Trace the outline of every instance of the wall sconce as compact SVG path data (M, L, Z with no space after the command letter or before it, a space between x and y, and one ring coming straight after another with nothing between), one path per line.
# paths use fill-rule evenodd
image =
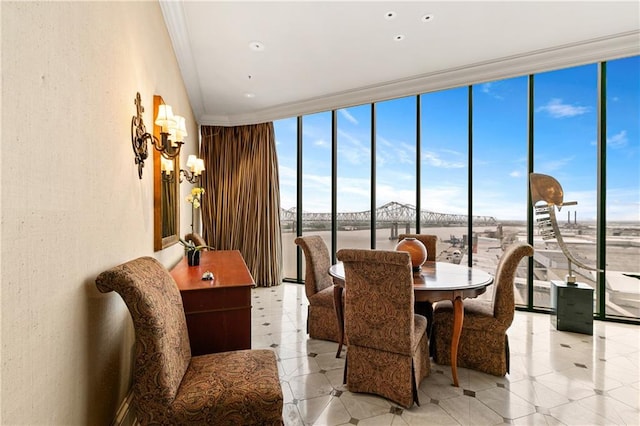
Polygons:
M183 181L183 176L189 183L195 184L198 180L200 175L205 169L204 163L203 159L198 158L194 155L188 155L187 166L189 170L180 169L180 183L184 182Z
M135 157L135 162L138 166L138 170L139 178L142 179L142 169L144 166L144 160L148 158L147 141L151 141L155 149L159 151L164 158L168 159L172 159L178 156L185 137L188 135L186 129L186 123L184 117L173 115L171 106L164 104L160 104L155 124L161 127L161 141L147 131L143 122L142 115L144 108L141 104L141 97L139 91L135 97L136 114L132 119L131 129L132 141L132 145Z
M161 161L161 176L163 181L168 182L172 182L174 181L173 177L174 167L174 161L172 160L167 159L163 157L160 157Z

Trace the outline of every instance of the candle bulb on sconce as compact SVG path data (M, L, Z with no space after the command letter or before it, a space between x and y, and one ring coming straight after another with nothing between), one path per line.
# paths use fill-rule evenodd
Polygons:
M161 169L162 177L163 181L169 182L173 182L174 162L173 160L169 160L163 157L161 157Z
M180 171L180 182L183 182L183 177L189 182L193 184L197 182L199 177L205 169L204 160L196 157L195 155L189 155L187 161L187 166L188 170L182 169Z
M183 143L184 139L188 134L186 128L186 121L184 117L175 115L174 117L177 124L175 128L173 129L172 138L173 143L176 144Z
M177 126L176 118L173 114L171 106L165 104L161 104L158 108L158 114L154 123L162 128L161 133L171 133L169 132Z

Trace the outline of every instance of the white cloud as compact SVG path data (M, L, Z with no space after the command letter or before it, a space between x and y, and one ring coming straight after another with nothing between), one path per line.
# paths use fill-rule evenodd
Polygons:
M516 169L509 174L510 177L518 178L522 176L522 173Z
M572 117L584 114L590 111L590 107L576 106L562 103L562 99L556 98L550 100L547 104L536 109L536 112L544 112L548 113L551 117L555 118L559 118Z
M422 196L421 209L438 213L461 214L466 214L467 210L467 195L466 190L463 186L451 185L445 185L437 186L434 182L430 182L425 186L423 186L421 192Z
M296 206L296 201L297 193L296 188L297 182L296 178L297 174L297 170L284 166L280 163L279 168L279 175L280 197L281 206L286 209Z
M607 217L608 221L616 220L625 221L632 221L636 222L640 216L640 196L635 188L607 188Z
M399 163L404 164L415 165L415 160L416 152L415 145L411 145L403 142L398 147L395 152L395 157Z
M393 147L394 145L386 139L383 137L379 135L376 135L376 142L386 146L389 147Z
M571 157L558 159L541 162L539 164L536 168L541 172L546 173L562 169L564 168L574 160L574 156Z
M339 159L345 159L350 164L358 165L370 162L370 147L364 144L356 137L338 128L339 141L338 139L338 151Z
M323 139L316 139L313 143L314 146L323 147L323 148L327 147L331 147L330 146L329 142Z
M411 189L398 189L396 186L379 183L376 187L376 204L380 206L392 201L404 204L410 204L415 205L415 191Z
M461 152L455 150L445 149L440 149L441 152L450 154L458 156L463 155Z
M464 168L466 164L458 161L450 161L444 160L437 154L433 152L428 151L422 154L422 161L426 163L426 164L430 166L449 169L456 168Z
M395 157L397 162L401 164L414 164L414 157L416 156L411 156L407 151L400 149L396 151L396 155Z
M351 114L350 114L348 110L344 109L339 109L338 112L346 119L353 124L357 125L358 124L359 124L356 118Z
M625 147L628 143L627 134L626 130L623 130L618 133L608 138L607 139L607 145L614 149L619 148L621 148Z
M504 97L500 95L494 90L497 86L494 88L495 83L493 82L488 82L490 83L485 83L481 85L481 89L482 93L484 93L496 99L500 100L504 99Z

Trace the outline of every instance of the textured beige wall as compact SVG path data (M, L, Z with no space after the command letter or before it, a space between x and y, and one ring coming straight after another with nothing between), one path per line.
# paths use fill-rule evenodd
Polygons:
M158 2L0 2L2 55L1 204L1 386L0 424L109 425L130 384L133 332L127 309L117 294L100 295L93 280L101 271L138 256L153 255L169 268L183 255L179 245L153 253L153 194L152 161L148 161L141 181L138 177L130 142L130 121L135 112L134 97L140 91L145 109L144 119L148 130L152 129L153 94L159 94L187 119L190 136L185 154L195 152L198 133ZM191 216L188 203L181 202L181 235L189 231ZM186 183L181 186L181 201L192 187Z

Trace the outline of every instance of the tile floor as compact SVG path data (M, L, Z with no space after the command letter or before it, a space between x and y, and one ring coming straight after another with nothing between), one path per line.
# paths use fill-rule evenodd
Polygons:
M594 321L594 336L555 331L548 315L518 312L509 331L511 354L511 373L504 377L496 377L463 368L459 369L460 388L452 387L450 367L432 363L431 375L422 382L419 390L420 406L404 409L386 399L372 395L350 393L342 383L344 358L335 359L336 343L311 339L306 335L306 320L307 304L303 285L285 284L272 288L258 288L253 291L252 348L273 348L277 354L285 404L284 413L285 425L497 425L504 424L529 425L640 425L640 326Z

